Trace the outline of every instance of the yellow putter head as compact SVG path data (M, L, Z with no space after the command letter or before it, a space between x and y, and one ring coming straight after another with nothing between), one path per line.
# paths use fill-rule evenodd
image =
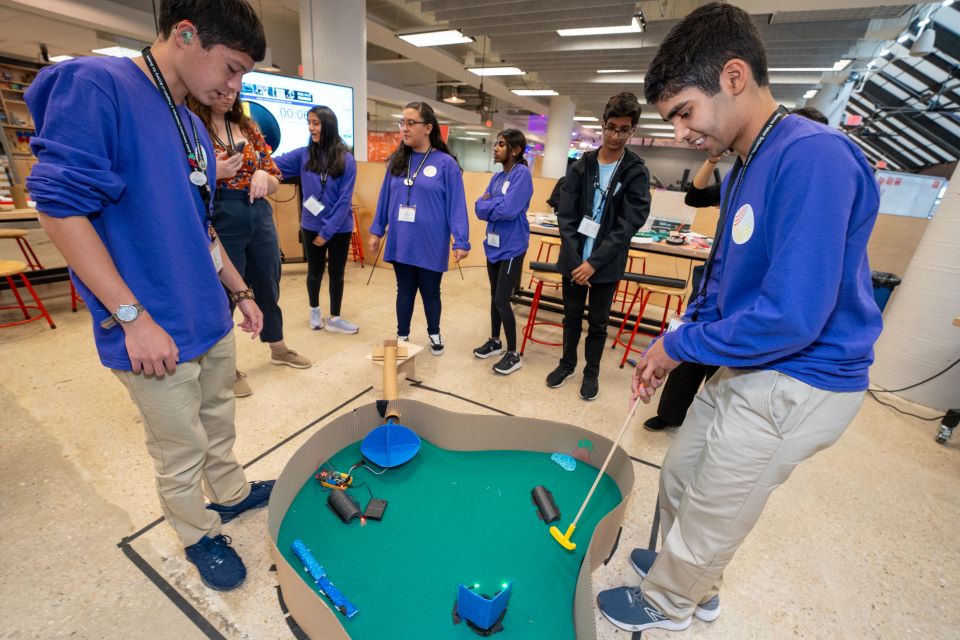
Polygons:
M551 526L549 531L555 540L566 549L571 551L576 548L576 543L572 542L570 539L575 529L575 525L571 524L565 533L561 534L560 530L555 526Z

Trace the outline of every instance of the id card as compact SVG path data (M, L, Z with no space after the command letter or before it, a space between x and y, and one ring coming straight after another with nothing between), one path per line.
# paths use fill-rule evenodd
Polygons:
M674 315L671 319L668 325L667 330L668 333L676 330L680 327L686 323L681 317Z
M591 238L595 239L599 233L600 227L599 223L588 217L583 217L578 229L579 233Z
M210 245L210 254L217 273L219 273L223 268L223 264L222 255L220 249L221 245L219 239L214 239Z
M498 233L487 232L487 244L491 247L500 248L500 237Z
M502 195L506 195L508 189L510 185L510 181L505 181L501 189L501 191Z
M399 209L398 218L399 221L412 223L415 222L416 214L416 205L400 205Z
M323 204L312 195L304 202L304 206L312 215L316 216L320 214L325 208Z

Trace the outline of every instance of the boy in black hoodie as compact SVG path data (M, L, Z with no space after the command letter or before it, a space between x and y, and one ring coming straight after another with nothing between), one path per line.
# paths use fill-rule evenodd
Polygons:
M650 204L649 174L642 159L626 147L640 117L640 106L635 94L624 92L610 98L602 114L602 148L587 153L569 168L564 182L557 214L561 243L558 265L563 273L563 298L564 302L563 355L557 368L547 376L546 383L550 388L560 387L575 371L584 310L589 297L588 333L585 342L585 368L580 394L584 400L595 400L599 391L599 370L613 296L625 269L631 239L648 217Z

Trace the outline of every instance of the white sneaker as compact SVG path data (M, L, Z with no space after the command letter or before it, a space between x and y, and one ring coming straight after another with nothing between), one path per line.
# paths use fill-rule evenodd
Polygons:
M324 322L322 317L321 312L319 307L315 308L310 308L310 314L309 325L311 329L315 330L319 330L324 328Z
M435 356L441 356L444 352L444 346L442 342L441 334L432 334L428 336L430 342L430 346L431 354Z
M326 319L324 327L327 332L350 334L356 334L359 330L358 326L345 320L338 316L332 316Z
M398 335L397 338L397 342L409 342L409 336L402 336Z

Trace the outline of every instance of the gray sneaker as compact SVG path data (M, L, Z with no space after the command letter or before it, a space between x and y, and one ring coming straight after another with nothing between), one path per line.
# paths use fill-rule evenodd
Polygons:
M316 308L310 308L310 314L309 325L311 329L315 330L319 330L324 328L324 323L321 312L320 307Z
M350 334L356 334L359 330L358 326L349 322L338 316L332 316L327 318L324 328L327 332Z
M645 578L657 557L657 552L647 549L642 549L638 548L633 550L631 554L631 563L634 568L641 577ZM717 619L720 614L720 603L719 596L717 595L706 602L698 605L694 614L697 618L703 621L711 622Z

